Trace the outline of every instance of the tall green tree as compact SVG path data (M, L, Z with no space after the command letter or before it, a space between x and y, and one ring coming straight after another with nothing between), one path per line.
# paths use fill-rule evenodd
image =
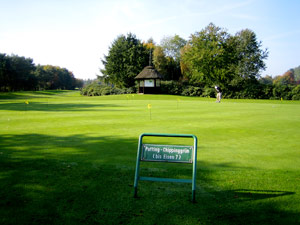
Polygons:
M0 53L0 90L2 91L6 91L8 85L7 68L8 58L7 60L6 54Z
M230 67L229 59L227 57L229 52L226 52L227 46L226 42L229 38L229 34L223 29L218 27L211 23L203 30L192 35L187 45L182 53L182 58L183 64L186 68L185 71L185 76L189 78L190 81L196 84L201 85L223 84L229 80L233 76L229 69Z
M69 90L74 89L76 86L76 80L72 72L69 71L65 68L61 68L57 66L47 65L38 65L35 72L36 76L38 79L38 87L39 89L52 90L58 89Z
M0 54L0 89L3 91L10 91L29 90L33 90L36 84L36 79L34 75L35 66L32 59L30 58L21 57L17 55L12 55Z
M153 63L155 67L159 73L165 76L167 75L167 59L162 47L160 46L156 46L153 52Z
M235 35L237 63L236 70L237 75L242 78L253 78L251 77L260 78L260 71L264 70L266 67L264 60L268 57L268 49L262 49L262 42L257 40L256 34L252 30L246 29L239 32Z
M104 55L102 62L105 68L101 70L102 74L106 77L109 82L114 84L120 87L131 87L135 85L135 77L144 67L148 65L149 59L149 52L139 39L138 40L134 34L129 33L127 36L121 35L116 39L114 41L109 49L108 55Z
M297 67L293 69L294 71L295 82L296 81L300 81L300 66Z
M161 40L161 44L158 46L156 46L153 55L153 62L156 68L160 73L164 75L164 79L167 80L179 80L182 76L181 70L180 69L181 53L181 49L185 46L186 42L186 40L185 40L178 35L173 35L175 36L170 36L166 37Z
M186 45L187 41L179 36L180 35L173 35L175 36L170 36L166 37L161 40L161 46L166 56L169 57L173 58L175 62L179 64L180 63L181 55L180 50Z
M145 43L143 43L143 45L146 49L147 51L148 56L149 54L149 66L152 66L153 62L153 52L156 46L154 41L153 38L151 38Z
M203 30L192 35L188 43L182 51L182 69L187 77L193 82L202 85L209 85L218 84L226 88L234 86L241 86L245 79L250 81L259 78L260 74L260 71L265 69L265 65L264 61L268 56L268 51L262 49L262 43L257 41L256 34L252 31L247 29L239 32L234 36L232 36L225 30L211 23Z
M35 82L35 78L33 74L34 74L35 66L33 62L33 59L29 58L21 57L17 55L12 55L11 58L10 72L11 80L12 83L10 84L14 91L15 90L31 90L35 85L31 82Z

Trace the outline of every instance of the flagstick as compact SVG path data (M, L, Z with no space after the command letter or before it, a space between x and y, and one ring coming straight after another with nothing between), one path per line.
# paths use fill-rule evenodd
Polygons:
M151 104L148 104L147 108L149 109L149 114L150 112L149 116L150 114L150 121L151 119L151 108L152 108Z

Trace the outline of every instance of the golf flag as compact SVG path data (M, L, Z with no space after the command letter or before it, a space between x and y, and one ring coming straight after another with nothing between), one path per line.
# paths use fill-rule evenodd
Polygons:
M149 103L147 107L149 108L147 109L150 109L152 108L152 105L150 104Z
M28 99L27 101L26 99L25 104L29 104Z

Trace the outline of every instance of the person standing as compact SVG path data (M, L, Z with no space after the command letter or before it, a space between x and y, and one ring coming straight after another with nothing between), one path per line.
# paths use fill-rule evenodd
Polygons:
M215 86L215 90L217 91L217 98L216 102L219 103L220 103L222 95L222 91L220 87L219 86Z

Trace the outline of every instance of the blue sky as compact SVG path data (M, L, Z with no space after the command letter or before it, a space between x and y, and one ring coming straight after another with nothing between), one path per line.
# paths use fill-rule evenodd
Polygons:
M152 37L158 45L163 37L177 34L183 38L188 39L190 35L203 29L211 22L220 27L226 28L229 33L233 35L240 30L248 28L255 32L258 40L262 42L263 48L268 48L269 54L266 71L261 72L263 76L267 74L273 76L282 74L289 69L300 65L300 19L299 15L300 1L295 0L182 0L79 0L0 0L0 53L14 54L32 58L35 64L49 64L67 68L78 78L96 78L96 74L100 74L99 68L103 68L101 59L118 35L132 33L145 42Z

